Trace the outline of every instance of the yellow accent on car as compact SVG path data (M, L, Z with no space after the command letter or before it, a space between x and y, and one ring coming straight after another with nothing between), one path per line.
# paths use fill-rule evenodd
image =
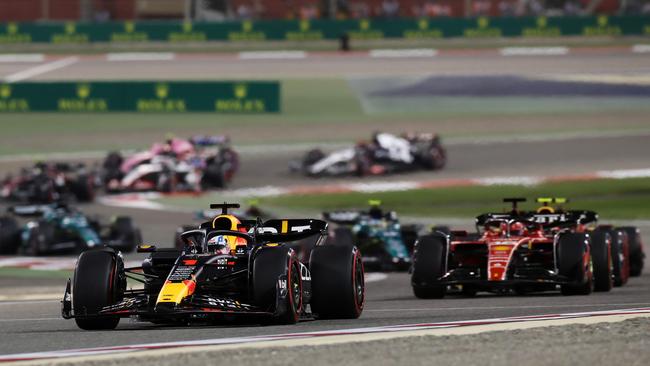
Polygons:
M163 287L159 293L156 303L172 303L179 304L183 299L191 294L191 290L189 284L194 282L188 282L188 284L182 282L174 283L169 282L164 284Z
M283 220L282 222L281 233L287 233L288 231L288 222L287 220Z

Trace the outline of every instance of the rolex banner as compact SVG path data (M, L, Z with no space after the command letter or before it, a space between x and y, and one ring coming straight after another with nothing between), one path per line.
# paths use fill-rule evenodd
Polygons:
M34 23L0 23L0 46L4 44L46 43L61 44L162 42L178 43L214 41L253 41L257 42L270 40L309 41L337 39L345 33L353 39L368 40L391 38L430 39L454 37L475 38L508 37L536 37L650 35L650 16L600 16L577 17L502 17L452 18L444 17L415 19L409 18L391 19L295 20L276 20L213 22L141 21L92 23L60 22Z
M257 113L280 112L280 83L273 81L249 81L215 82L173 81L156 82L146 81L133 81L103 82L32 82L0 84L0 112L56 111L61 112L154 112L158 113L175 112Z

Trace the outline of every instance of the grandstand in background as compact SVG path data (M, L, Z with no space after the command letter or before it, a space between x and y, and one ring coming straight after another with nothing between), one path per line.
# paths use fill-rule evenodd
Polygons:
M72 20L102 22L100 21L143 19L178 19L202 21L214 21L236 19L282 19L359 18L436 17L509 16L559 16L566 15L575 16L597 14L650 14L650 0L0 0L0 21L49 21Z

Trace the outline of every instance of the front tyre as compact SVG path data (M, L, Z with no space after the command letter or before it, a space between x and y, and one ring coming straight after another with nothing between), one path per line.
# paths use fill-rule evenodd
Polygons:
M103 330L114 329L120 321L119 317L97 315L99 311L106 306L112 305L122 300L126 284L122 261L113 250L102 249L88 251L81 254L78 260L73 279L73 306L76 324L83 330Z
M439 234L421 236L414 245L413 262L411 282L414 294L417 297L423 299L443 298L446 293L446 284L440 283L439 279L445 274L446 244L446 238Z
M566 296L575 295L587 295L591 293L593 289L593 279L591 259L591 254L589 250L589 238L586 234L578 233L566 233L560 236L557 247L556 258L559 274L567 279L567 283L561 284L561 293Z
M594 290L597 291L606 292L611 290L613 286L613 264L611 255L612 237L607 231L597 230L590 233L591 241L591 250L593 266Z
M359 317L363 310L365 302L365 281L364 270L360 251L354 246L324 245L313 248L310 260L310 267L312 282L312 291L311 308L319 319L354 319Z

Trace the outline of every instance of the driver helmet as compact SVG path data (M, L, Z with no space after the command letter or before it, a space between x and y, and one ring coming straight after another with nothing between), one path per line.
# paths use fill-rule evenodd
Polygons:
M499 236L506 231L508 225L504 222L489 222L486 226L488 234L492 236Z
M227 255L231 253L231 248L230 241L234 241L232 236L222 235L216 235L208 240L207 245L208 252L213 254L220 255Z
M527 234L527 230L525 225L523 223L519 222L515 222L510 225L510 235L518 236L522 236Z

